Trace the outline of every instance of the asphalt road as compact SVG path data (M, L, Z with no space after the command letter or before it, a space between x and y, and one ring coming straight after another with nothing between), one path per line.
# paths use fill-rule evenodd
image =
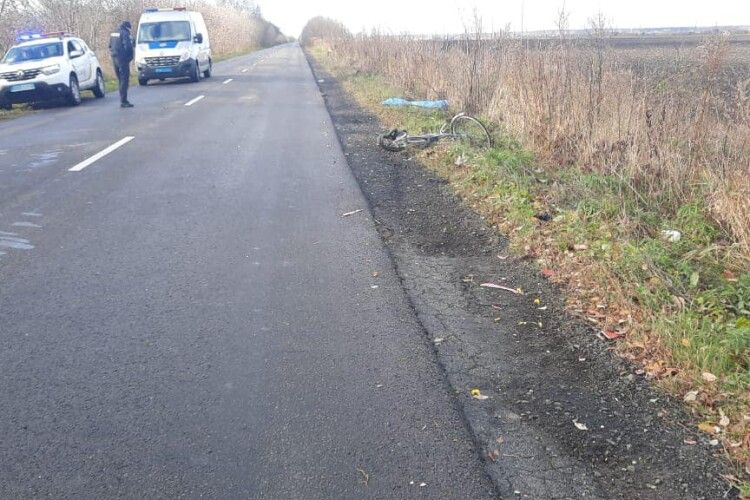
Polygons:
M293 44L217 64L214 77L196 84L176 83L132 89L133 110L121 110L114 95L74 108L54 108L0 124L0 493L0 497L92 498L130 497L291 498L490 498L496 496L430 344L422 331L373 224L364 199L347 166L316 84L300 49Z

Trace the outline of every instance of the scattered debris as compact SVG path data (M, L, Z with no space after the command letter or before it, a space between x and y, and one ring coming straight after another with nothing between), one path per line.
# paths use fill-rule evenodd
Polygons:
M341 218L342 217L347 217L363 212L363 209L360 209L356 210L342 214Z
M710 434L717 434L720 432L720 428L718 427L714 424L710 422L706 421L699 423L698 428L703 432Z
M355 469L362 475L362 481L365 486L368 486L369 482L369 475L367 472L360 468Z
M539 220L545 222L552 220L552 215L547 212L540 212L542 213L535 214L534 217Z
M581 251L588 250L588 245L584 244L575 244L574 246L573 244L573 249L577 251Z
M676 230L663 230L661 233L663 239L669 242L674 243L681 241L682 236L681 232Z
M480 389L476 388L472 389L471 389L470 393L472 398L479 400L484 400L489 399L489 397L481 393Z
M542 276L549 278L553 277L556 274L554 270L547 268L543 268L541 271Z
M522 295L524 294L523 290L519 288L515 289L501 285L499 285L492 283L484 283L480 285L480 287L498 289L510 292L518 295Z
M587 426L584 424L577 421L577 419L574 419L573 422L575 426L578 430L584 431L588 431L589 430Z
M685 402L693 402L697 401L698 391L689 391L691 392L686 393L682 400Z
M324 79L320 79L319 78L318 83L325 83L325 80Z
M623 334L620 332L612 330L603 330L599 333L601 337L607 340L612 341L619 339L623 337Z
M498 255L497 254L497 258L501 260L507 260L509 257L508 256Z
M463 155L459 155L455 160L454 162L454 166L459 167L461 167L465 165L466 164L466 160L464 156Z
M401 98L390 98L383 101L381 105L400 107L411 106L429 109L447 109L449 105L448 100L417 100L413 101Z
M711 373L707 372L703 372L702 375L703 380L710 383L714 382L717 380L717 376Z
M426 487L428 485L424 482L423 482L418 486L422 487Z
M433 339L433 343L437 346L441 345L444 341L444 338L440 337Z
M728 427L730 423L730 420L728 416L724 414L723 410L720 407L719 412L720 416L719 425L722 427Z
M373 272L372 275L373 278L376 278L380 276L380 273L376 271L377 272Z
M487 453L487 458L494 462L498 460L500 456L500 455L499 451L495 449L496 450L489 450Z

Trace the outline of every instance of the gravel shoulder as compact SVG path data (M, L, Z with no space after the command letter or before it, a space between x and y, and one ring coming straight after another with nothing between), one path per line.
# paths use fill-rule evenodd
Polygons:
M485 466L504 498L592 498L691 499L735 498L738 494L720 477L727 472L718 456L719 450L699 434L680 404L653 388L634 368L615 356L590 328L566 314L561 293L526 262L507 256L506 241L457 198L446 183L405 155L383 152L373 140L382 129L376 117L356 104L334 78L309 57L347 159L364 194L412 304L461 403L463 414L485 459ZM488 282L524 290L524 295L478 286ZM470 397L474 387L489 399L480 400Z

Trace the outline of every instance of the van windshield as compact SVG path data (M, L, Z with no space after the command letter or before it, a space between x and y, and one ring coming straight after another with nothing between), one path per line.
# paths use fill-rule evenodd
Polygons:
M10 49L2 60L3 63L10 64L28 61L41 60L53 57L58 57L63 55L63 48L62 43L56 42L57 43L40 44L15 47Z
M143 23L139 25L138 39L139 44L140 43L175 41L179 42L191 40L191 30L189 21L166 21L162 22Z

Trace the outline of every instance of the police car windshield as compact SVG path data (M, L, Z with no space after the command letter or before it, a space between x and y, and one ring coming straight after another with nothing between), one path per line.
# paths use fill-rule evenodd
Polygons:
M28 61L41 60L53 57L58 57L63 55L63 45L60 42L41 44L13 47L8 51L2 60L3 63L10 64L18 63Z
M139 30L138 39L139 43L175 41L179 42L191 40L191 34L190 23L186 21L166 21L162 22L144 23L140 25Z

